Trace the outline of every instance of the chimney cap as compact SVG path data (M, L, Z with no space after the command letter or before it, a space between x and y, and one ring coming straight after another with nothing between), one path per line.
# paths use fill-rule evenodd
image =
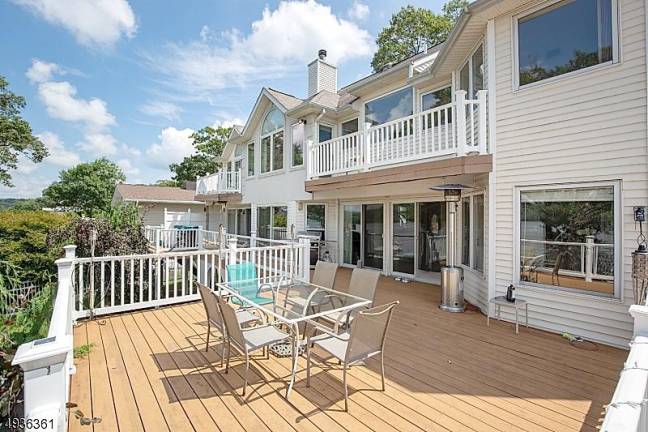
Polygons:
M318 52L318 58L321 60L325 60L327 55L327 51L324 49L320 49Z

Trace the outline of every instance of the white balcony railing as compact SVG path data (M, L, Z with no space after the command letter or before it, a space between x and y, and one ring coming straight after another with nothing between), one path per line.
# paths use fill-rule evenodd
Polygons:
M466 100L466 91L460 90L455 93L455 102L421 112L386 123L369 127L364 131L339 137L323 142L309 145L308 178L366 170L378 167L416 160L453 155L461 156L470 152L485 154L487 150L486 123L486 90L479 91L475 100Z
M241 171L240 169L236 171L224 171L222 170L216 173L202 177L198 177L196 183L196 194L199 195L216 194L237 193L241 193Z

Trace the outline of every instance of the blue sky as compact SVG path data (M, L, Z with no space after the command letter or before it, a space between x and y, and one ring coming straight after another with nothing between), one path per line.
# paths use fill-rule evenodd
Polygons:
M21 159L18 170L13 172L15 188L0 187L0 197L33 197L56 178L60 170L103 156L117 162L125 172L129 182L147 183L170 177L167 164L178 161L191 152L189 134L205 125L241 123L245 120L262 86L269 86L303 97L306 91L306 64L315 57L318 48L327 48L331 60L338 65L340 86L369 73L376 35L401 6L410 3L440 12L443 1L362 0L329 2L192 0L188 1L82 0L15 0L0 2L0 25L3 34L0 46L0 74L6 76L12 91L26 97L28 103L23 115L50 150L51 156L39 165Z

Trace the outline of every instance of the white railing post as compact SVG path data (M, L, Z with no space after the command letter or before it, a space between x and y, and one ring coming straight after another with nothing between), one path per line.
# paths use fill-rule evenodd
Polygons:
M67 406L69 391L69 375L74 373L72 324L74 309L74 292L72 283L74 270L76 245L65 246L65 257L56 261L58 268L58 285L47 338L33 341L20 345L11 364L21 366L24 376L24 417L32 420L31 426L24 430L41 430L61 432L67 430Z
M219 249L225 249L226 245L226 232L225 227L221 224L219 227Z
M479 105L478 145L479 153L482 154L487 154L487 103L486 98L487 94L487 90L479 90L477 93L477 97Z
M592 282L593 271L594 263L594 236L593 235L586 236L585 253L585 282Z
M455 112L456 120L456 132L457 140L456 144L457 148L457 156L463 156L466 152L466 114L465 110L466 102L466 90L459 90L455 92L456 106Z
M371 146L372 142L371 137L371 123L367 122L366 121L363 133L364 133L365 147L363 165L364 172L369 169L371 162Z
M197 243L196 246L199 250L200 249L204 248L204 231L200 225L199 227L196 234L196 239Z
M300 256L298 264L301 265L297 268L296 272L302 280L306 282L310 282L310 253L311 243L309 238L305 237L299 237L299 242Z
M155 229L154 234L154 238L155 252L159 254L160 248L161 232L161 228L159 227Z
M314 166L313 162L314 158L314 153L313 140L307 140L306 143L307 150L306 154L307 160L307 179L311 180L314 176Z
M228 262L230 265L238 263L237 262L236 256L237 246L237 239L236 237L232 237L227 241L228 245L228 256L229 254Z
M257 235L256 231L252 230L250 234L250 247L256 247L256 243Z

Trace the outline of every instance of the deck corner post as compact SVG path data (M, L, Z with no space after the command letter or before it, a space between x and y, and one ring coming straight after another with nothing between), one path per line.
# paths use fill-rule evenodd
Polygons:
M633 332L633 336L644 336L648 337L648 306L644 305L632 305L629 310L630 315L634 318Z
M236 237L232 237L227 240L228 248L229 255L228 262L231 265L236 264L237 260L236 258L237 252L237 239Z
M487 90L479 90L477 93L477 97L479 105L479 114L478 137L478 144L479 154L486 154L487 152Z

